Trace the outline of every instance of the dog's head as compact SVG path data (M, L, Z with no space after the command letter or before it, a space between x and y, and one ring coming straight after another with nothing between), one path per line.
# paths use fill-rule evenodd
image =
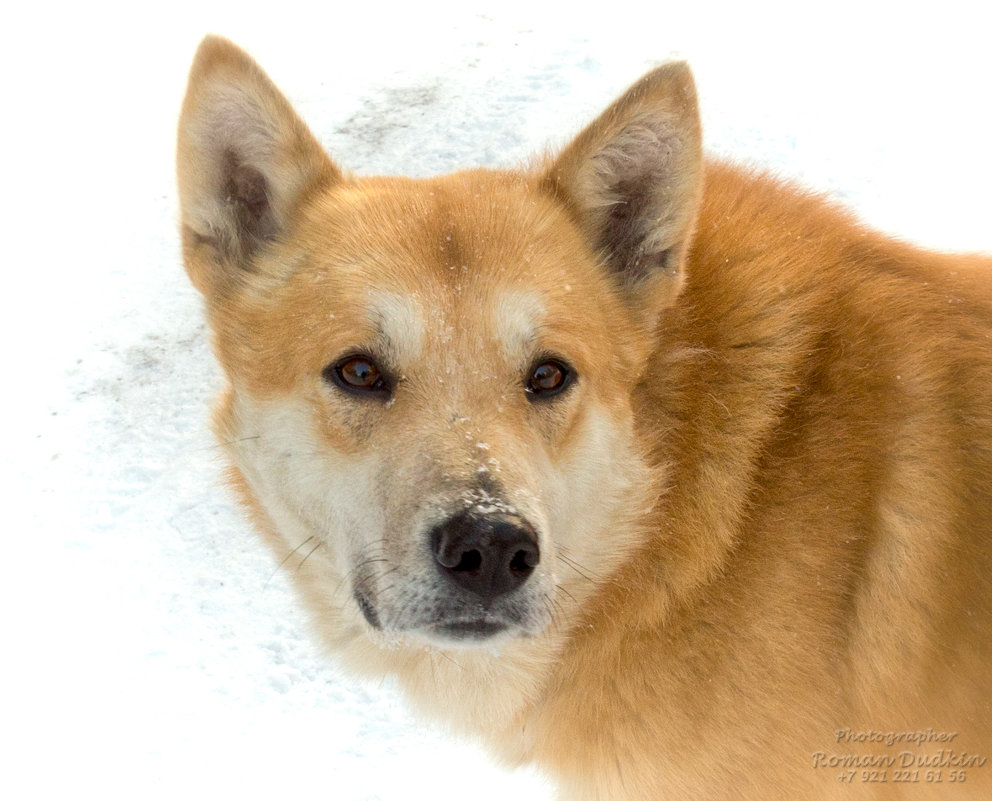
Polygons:
M691 76L683 64L663 66L639 81L555 159L532 171L471 171L429 180L347 177L336 167L265 75L236 46L212 36L202 44L193 67L179 130L179 171L184 257L190 277L205 296L218 356L231 385L218 416L218 430L232 457L236 482L283 557L295 552L313 609L347 630L447 647L540 633L562 605L580 601L617 568L638 538L616 530L631 525L652 499L643 456L635 437L631 400L649 353L653 323L677 295L700 192L700 131Z

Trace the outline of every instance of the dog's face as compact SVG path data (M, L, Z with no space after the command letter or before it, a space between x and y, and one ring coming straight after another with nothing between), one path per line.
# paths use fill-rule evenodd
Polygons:
M650 347L649 325L677 291L698 186L698 128L689 77L681 66L645 79L545 170L528 173L468 172L426 181L344 178L256 67L231 44L211 38L198 53L180 127L180 179L187 269L206 297L217 350L231 387L217 421L243 489L283 553L308 552L330 614L378 639L461 647L542 632L561 605L584 598L626 555L611 542L610 527L637 517L650 500L630 405Z
M233 438L257 437L238 444L238 463L265 508L278 504L295 511L296 539L313 536L334 554L337 570L371 627L444 641L482 639L503 633L536 633L546 625L569 557L594 575L609 543L596 541L603 513L611 516L638 491L629 463L631 431L629 401L641 365L636 327L563 211L520 179L475 173L431 182L384 182L331 192L314 202L285 245L272 248L271 273L292 262L288 274L226 316L218 331L220 352L234 382Z

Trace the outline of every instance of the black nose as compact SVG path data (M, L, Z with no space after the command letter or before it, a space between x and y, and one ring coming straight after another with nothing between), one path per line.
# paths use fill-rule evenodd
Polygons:
M431 533L431 547L436 562L442 574L486 603L521 586L529 577L539 562L540 556L536 533L529 523L519 517L508 515L496 515L482 516L463 511L435 527Z

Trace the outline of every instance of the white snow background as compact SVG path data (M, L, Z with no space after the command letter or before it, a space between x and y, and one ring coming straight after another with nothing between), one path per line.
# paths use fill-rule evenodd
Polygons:
M411 720L389 686L364 686L339 674L314 648L286 580L220 484L220 457L208 432L208 409L221 384L204 329L200 300L183 273L177 242L173 135L189 63L203 33L220 32L249 50L282 88L341 165L361 173L432 174L464 166L513 165L547 145L562 144L646 69L671 57L687 58L695 69L709 150L764 165L842 198L874 225L925 245L956 250L992 250L992 58L983 3L685 4L512 4L280 3L190 2L112 4L95 2L11 6L4 13L0 38L3 96L2 149L4 430L2 444L4 513L1 586L0 795L3 799L295 798L365 801L550 798L540 776L504 773L478 751Z

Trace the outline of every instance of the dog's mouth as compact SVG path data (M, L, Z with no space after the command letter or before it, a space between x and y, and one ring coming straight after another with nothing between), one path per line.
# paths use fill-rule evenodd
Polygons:
M506 616L494 614L480 610L479 615L465 616L463 611L460 617L450 619L444 616L408 629L411 634L419 633L431 640L453 641L462 643L486 640L519 627L519 622L515 623ZM358 607L369 626L376 631L387 630L375 606L363 590L355 588L354 597Z
M354 592L354 597L359 608L370 627L376 630L381 630L382 627L379 616L373 604L366 594L361 589L356 588Z
M356 604L371 630L385 635L388 642L392 643L397 635L412 642L421 641L425 644L441 647L447 645L468 646L490 642L496 639L532 636L542 630L546 621L533 619L524 609L513 607L496 610L476 606L473 610L457 604L452 608L435 608L432 612L408 617L382 614L370 597L363 589L356 587L353 594Z
M475 641L487 639L508 630L510 624L497 620L481 618L472 620L462 620L435 624L434 630L444 638L459 641Z

